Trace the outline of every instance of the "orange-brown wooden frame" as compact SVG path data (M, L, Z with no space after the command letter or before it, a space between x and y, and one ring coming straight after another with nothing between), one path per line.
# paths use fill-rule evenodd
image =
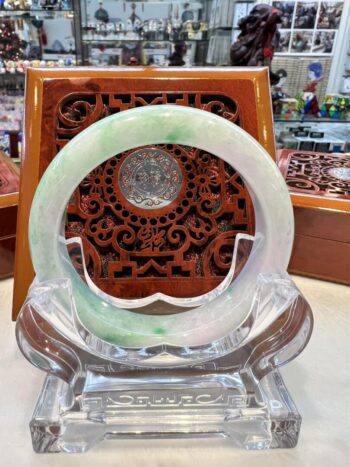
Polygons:
M95 89L102 91L108 81L110 90L112 79L117 91L118 84L124 88L128 87L134 92L148 92L152 91L175 92L187 91L224 92L235 100L242 111L240 114L241 126L259 141L275 160L275 148L271 102L267 68L192 68L188 69L176 68L105 68L101 69L87 68L61 69L28 69L27 74L25 105L24 134L20 191L20 199L17 228L17 236L15 266L15 278L13 304L13 318L15 319L25 299L29 286L33 279L34 273L30 258L28 239L28 221L31 204L39 180L49 161L41 161L41 145L46 143L42 138L45 128L43 120L43 104L49 99L54 99L50 93L53 87L56 93L62 88L62 96L69 93L70 85L74 87L78 83L90 90ZM56 106L60 98L57 94ZM51 111L55 115L55 107Z
M288 272L346 284L350 284L350 199L346 199L293 192L293 187L290 191L294 211L295 223L295 239ZM277 162L283 176L286 178L291 153L299 151L284 149L277 152Z

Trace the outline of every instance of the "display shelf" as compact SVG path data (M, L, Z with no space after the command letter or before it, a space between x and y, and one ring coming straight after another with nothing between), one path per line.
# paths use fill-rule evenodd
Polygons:
M18 14L23 15L23 13L39 13L37 12L44 13L50 13L69 12L74 13L74 10L70 9L57 9L52 10L38 9L11 9L5 10L1 9L0 11L0 15L14 15Z
M140 4L144 3L155 4L178 4L189 3L192 9L193 8L202 8L203 1L204 2L210 2L213 0L188 0L185 2L182 0L123 0L126 2L124 3L133 4L131 3ZM250 0L253 1L255 0Z
M19 75L28 67L28 62L55 62L61 60L72 60L76 63L81 63L80 58L81 43L80 16L78 6L78 0L72 0L65 8L61 6L56 9L38 8L37 4L32 8L0 9L0 21L5 28L5 33L0 39L3 51L0 55L0 74ZM24 62L19 64L20 72L7 69L6 63L11 62L11 67L13 62ZM9 37L13 37L16 47L10 47Z
M178 41L168 40L164 40L142 39L130 39L124 38L126 39L82 39L83 44L84 43L115 43L119 42L136 43L163 43L172 44L178 42ZM199 42L206 43L210 42L206 39L179 39L179 41L184 42L193 42L197 43Z
M298 123L298 122L303 123L308 123L306 122L313 123L350 123L350 120L346 119L336 119L321 117L319 117L311 115L301 115L297 118L286 118L280 115L274 115L274 120L275 122Z
M25 73L24 71L22 72L16 71L12 73L7 71L4 73L0 73L0 80L3 77L7 77L20 76L25 77ZM1 83L0 85L0 91L1 89Z
M125 2L121 4L116 4L111 0L105 0L102 5L98 0L77 0L80 6L82 37L82 64L91 64L91 46L98 45L114 47L120 45L125 49L123 57L117 60L116 64L136 64L145 65L150 64L149 59L159 66L166 66L170 62L179 66L204 65L209 43L208 30L208 18L211 1L206 0L185 2L168 0L163 1L135 2ZM157 44L170 47L167 55L163 57L145 57L144 43ZM110 65L102 61L93 64L101 66ZM181 50L180 42L188 45Z
M10 72L0 73L0 80L3 78L20 77L24 80L23 81L25 80L26 72L26 70L21 71L17 71L16 69L16 71L12 73ZM48 67L51 68L58 68L67 67L64 65L56 65L53 67ZM48 66L47 64L39 67L33 67L36 68L47 68ZM58 64L59 60L48 60L56 63L54 64ZM1 81L0 83L0 92L1 90ZM76 65L72 65L70 66L74 66Z

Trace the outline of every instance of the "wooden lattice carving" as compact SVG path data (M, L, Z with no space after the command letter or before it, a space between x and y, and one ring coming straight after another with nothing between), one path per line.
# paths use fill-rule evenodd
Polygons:
M15 166L11 160L6 156L0 153L0 196L6 194L18 192L19 188L19 175L17 170Z
M115 156L91 172L82 182L72 198L68 208L66 231L67 237L78 236L82 239L89 273L96 285L111 295L127 298L137 298L160 292L179 297L190 297L208 292L222 281L230 268L235 237L238 232L254 233L254 216L251 202L243 181L235 170L213 155L199 149L175 145L158 145L146 148L137 148ZM240 123L238 106L233 100L222 94L181 92L177 93L161 93L119 94L90 92L71 94L62 99L58 106L56 132L56 147L58 151L72 138L93 123L109 115L135 107L150 105L174 104L194 107L214 113L236 124ZM135 191L131 181L133 166L143 156L153 165L152 186L156 186L154 177L162 177L161 168L168 163L167 172L171 173L170 181L161 180L168 190L163 193L158 206L148 206L149 200ZM146 180L149 175L146 170L137 169L138 175Z
M239 125L258 141L275 159L275 152L267 68L202 68L198 69L138 67L92 69L85 67L70 69L29 69L27 74L26 111L24 122L24 136L22 168L26 176L21 179L17 242L13 310L13 319L17 315L27 295L28 289L34 277L28 242L28 221L31 204L37 185L49 164L64 145L83 129L107 115L138 106L148 105L171 104L191 106L213 112ZM223 279L224 267L217 272L213 269L209 278L197 274L192 280L188 277L145 277L131 280L129 276L122 279L113 277L108 272L107 262L101 260L106 251L83 231L88 218L79 211L74 214L75 202L69 208L67 228L76 231L81 227L81 235L90 259L89 269L96 283L113 295L147 295L153 287L178 296L192 296L214 287ZM244 189L243 200L237 195L240 205L246 203L247 220L245 224L236 224L235 216L229 214L227 235L235 236L235 229L250 232L255 231L251 204ZM79 188L82 197L88 195L84 191L84 182ZM202 245L198 254L202 255L208 245ZM69 226L72 222L77 222L75 230ZM103 208L106 212L110 209L105 203ZM66 232L69 236L75 232ZM110 253L115 254L112 247Z
M286 175L286 182L292 192L298 193L302 193L347 199L350 197L350 156L307 152L297 151L291 153L289 157Z

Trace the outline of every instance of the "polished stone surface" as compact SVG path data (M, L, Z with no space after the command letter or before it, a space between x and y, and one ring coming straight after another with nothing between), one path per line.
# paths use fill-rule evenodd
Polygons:
M45 375L25 361L16 345L14 333L14 325L11 321L12 280L0 281L1 324L0 329L0 379L1 383L0 438L0 465L8 467L33 466L95 467L100 465L107 466L138 467L227 466L244 465L248 467L344 467L349 464L350 454L350 337L350 287L294 276L296 283L310 303L314 313L315 325L312 339L302 355L282 370L283 377L303 418L299 443L296 449L255 452L247 452L231 448L228 443L218 440L131 440L120 442L106 441L90 452L82 455L67 455L33 454L28 424Z

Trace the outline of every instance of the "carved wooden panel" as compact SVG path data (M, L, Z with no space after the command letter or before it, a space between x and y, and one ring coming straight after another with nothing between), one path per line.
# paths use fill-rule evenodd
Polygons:
M222 281L230 268L235 235L239 232L254 233L254 217L251 201L239 174L218 158L199 149L172 145L158 145L150 148L137 148L116 156L90 173L79 186L69 206L66 231L68 237L79 235L83 241L89 273L96 285L110 294L124 298L138 298L157 292L184 297L194 296L208 292ZM138 106L170 104L191 106L217 114L239 125L239 114L236 103L227 96L220 94L182 92L178 93L106 94L71 94L59 103L57 115L56 142L58 150L83 129L108 115ZM149 188L153 191L151 196L147 195Z
M15 241L18 197L19 183L19 175L17 167L9 157L0 152L0 279L13 275L14 263Z
M288 157L285 180L292 192L308 193L310 194L328 196L347 199L350 198L350 156L342 155L336 155L325 153L299 152L291 152Z
M295 220L295 241L289 267L290 272L348 284L350 283L350 234L350 156L341 154L337 155L325 153L317 153L284 149L279 152L278 165L288 185L293 203Z
M17 211L17 205L13 205L9 204L8 206L0 206L0 279L2 279L13 275L14 264L15 242Z
M214 113L234 123L239 124L239 110L235 101L229 97L221 93L215 94L207 92L162 92L122 93L118 94L112 93L83 92L85 93L78 93L70 94L59 102L57 111L56 141L59 148L63 147L65 143L81 131L100 119L118 112L137 107L152 105L156 105L171 104L194 107L203 110Z
M94 69L85 67L70 69L30 69L27 74L26 107L24 126L24 154L22 169L26 176L21 178L18 232L13 307L13 318L17 314L26 296L28 288L34 276L28 245L28 220L31 203L37 185L42 175L60 148L76 134L92 123L107 115L141 105L168 103L204 108L234 121L260 142L274 159L275 153L267 68L237 68L163 69L136 67ZM180 277L176 268L173 277L138 277L138 287L141 281L145 282L144 293L152 292L150 283L168 287L173 292L181 292L183 296L190 296L194 288L198 287L198 293L216 286L223 278L228 265L220 263L218 270L212 268L211 276L198 275L189 280L188 276ZM113 294L121 296L118 288L129 294L135 282L127 275L124 287L120 277L115 278L113 273L108 271L104 257L107 248L97 243L96 237L83 232L89 255L94 256L95 260L90 259L89 269L98 285ZM240 199L239 190L235 184L233 189L240 207L240 214L246 212L246 220L240 224L233 213L226 213L228 232L243 231L253 226L253 214L248 200L244 209L244 200ZM88 223L88 216L82 211L77 213L69 212L69 223L77 221L75 231ZM109 206L104 190L102 194L104 215L109 216L113 206ZM143 258L137 254L134 267L134 274L139 274ZM80 187L80 203L88 195L86 181ZM187 191L176 192L176 198L172 201L181 204ZM210 190L217 197L218 187L210 186ZM214 237L207 236L207 247ZM216 224L223 226L222 220L215 219ZM134 246L136 252L141 245L138 239L139 244ZM76 209L76 199L70 208ZM197 251L199 246L191 245L192 249ZM112 255L116 254L114 247L110 250ZM200 170L200 164L195 164L196 170ZM186 215L180 221L186 224ZM114 213L113 221L118 222L117 217ZM223 261L229 260L225 252ZM201 255L206 247L201 246ZM160 248L168 247L165 242ZM124 155L114 155L119 159ZM233 177L228 173L228 180ZM124 225L128 224L123 217ZM136 211L137 206L131 204ZM158 259L161 266L163 260Z
M0 196L5 194L14 193L19 191L19 174L17 169L13 162L8 157L1 153L0 154Z

